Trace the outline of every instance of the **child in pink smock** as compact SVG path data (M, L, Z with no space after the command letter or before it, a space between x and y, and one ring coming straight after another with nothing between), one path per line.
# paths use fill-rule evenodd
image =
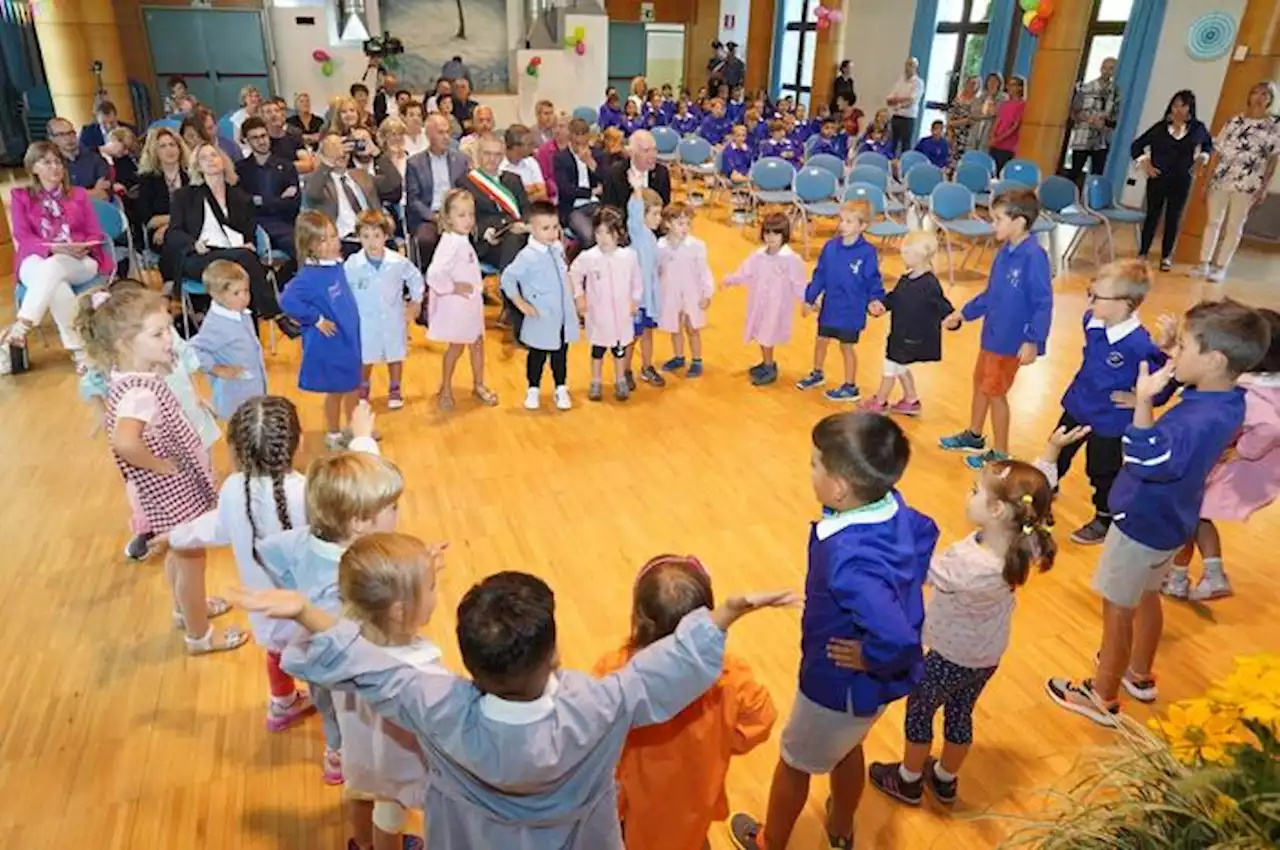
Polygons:
M1260 309L1272 329L1269 351L1252 373L1241 378L1240 384L1245 391L1246 410L1244 423L1236 441L1209 475L1195 539L1189 542L1175 558L1173 568L1162 589L1165 595L1175 598L1205 601L1230 596L1232 589L1223 564L1221 541L1214 521L1245 521L1255 512L1271 504L1280 494L1280 313L1267 309ZM1203 563L1202 577L1194 588L1189 585L1188 569L1194 550L1199 547Z
M475 209L473 196L464 189L450 190L443 203L440 215L443 224L442 233L426 274L428 293L428 339L450 344L443 358L442 383L436 402L441 411L452 410L455 404L451 386L453 374L464 347L469 348L473 382L473 395L485 406L496 406L498 395L484 385L484 367L482 277L477 256L469 236L475 225Z
M615 208L603 207L593 215L593 225L597 245L578 256L569 270L577 311L585 316L585 330L592 347L591 352L592 375L588 398L592 401L602 400L603 361L606 350L613 354L615 367L615 399L625 402L631 391L626 380L626 360L629 346L635 339L634 319L644 292L638 257L631 249L620 246L626 226L621 214Z
M672 334L673 357L663 364L662 369L670 373L685 368L684 335L688 335L692 357L686 376L692 379L701 376L703 369L700 331L706 324L706 315L714 290L714 282L708 263L705 243L690 234L693 209L682 202L674 202L663 209L662 218L667 233L659 242L659 269L660 295L658 324L660 329Z
M778 368L774 358L774 346L789 342L796 305L802 301L807 281L807 274L802 260L789 248L790 222L784 214L772 214L765 218L761 230L761 238L765 246L748 257L739 269L723 281L726 286L747 284L748 294L744 336L746 342L757 342L761 348L763 361L748 371L752 385L762 386L774 383L778 377Z

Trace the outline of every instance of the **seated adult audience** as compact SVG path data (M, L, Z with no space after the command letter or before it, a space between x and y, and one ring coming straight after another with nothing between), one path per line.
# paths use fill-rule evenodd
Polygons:
M155 127L148 132L139 163L139 178L138 197L135 205L137 222L142 232L142 246L159 255L170 220L171 194L190 184L184 164L189 160L189 149L177 132L167 127Z
M404 143L406 151L410 156L419 153L427 149L428 143L425 131L424 120L424 113L422 105L415 101L409 101L402 112L402 119L405 129L405 136Z
M472 132L460 140L459 149L468 157L474 168L478 163L477 157L480 140L497 138L494 133L495 125L495 118L492 108L487 106L477 106L472 119Z
M138 180L139 158L138 139L131 128L122 124L114 128L108 133L107 140L100 150L100 154L107 160L109 167L109 179L111 183L111 192L127 199L135 197Z
M106 145L108 134L118 126L126 127L136 132L132 125L119 121L116 107L110 100L102 100L95 109L95 122L85 125L81 130L79 139L81 146L95 151Z
M603 187L602 204L625 211L632 190L628 175L629 170L637 172L645 186L657 192L665 205L671 203L671 190L670 175L666 166L658 162L657 146L652 134L646 130L637 130L628 141L629 161L616 163L602 178Z
M396 117L388 117L380 124L378 134L378 145L381 151L375 164L375 174L386 174L393 171L399 176L400 193L393 203L402 204L405 196L404 187L407 165L408 154L405 143L406 138L404 121Z
M617 127L608 127L601 134L601 141L600 152L596 157L598 170L603 174L608 172L616 163L627 161L626 140L623 131Z
M452 89L455 116L462 125L464 129L471 133L475 131L471 124L474 120L475 112L480 106L471 96L471 88L470 81L464 77L454 79Z
M360 250L355 220L361 211L380 208L379 199L372 175L367 170L349 167L351 156L341 137L335 134L323 136L317 152L318 165L316 169L304 179L304 202L308 208L318 210L334 222L342 244L343 259Z
M233 140L240 146L243 157L250 153L248 147L243 139L242 128L244 122L248 117L260 115L260 111L263 100L262 95L258 88L253 85L246 85L241 88L239 97L240 107L229 116L229 120L233 128Z
M556 115L553 135L552 139L539 146L535 153L535 157L539 164L548 192L548 199L554 203L558 197L558 188L555 181L554 159L557 153L568 148L570 141L570 124L572 119L568 113L562 111Z
M330 105L326 123L322 131L322 137L331 134L335 134L345 139L350 136L353 130L362 125L361 114L359 105L355 99L348 96L338 96Z
M219 259L229 260L242 267L249 277L250 308L256 318L275 321L287 335L297 335L296 327L282 315L275 291L257 254L254 243L254 205L249 195L237 185L238 177L229 157L215 145L203 143L192 151L188 164L189 185L178 190L172 195L169 225L164 237L161 270L164 279L178 283L185 279L199 280L208 264Z
M546 185L537 161L531 154L533 149L532 134L528 127L520 124L510 125L504 135L506 152L500 168L500 172L511 172L519 177L531 202L548 199Z
M372 134L368 129L361 127L353 131L351 142L351 169L365 172L372 178L377 200L385 204L399 203L403 195L403 178L395 166L382 156L383 151L374 140Z
M239 181L238 186L251 197L254 209L253 222L267 233L274 248L294 255L293 240L294 222L300 210L299 176L292 160L280 156L272 151L272 141L265 121L260 117L249 117L242 128L242 133L251 148L250 155L236 164L235 168Z
M64 158L70 184L86 190L91 198L103 200L108 196L111 186L109 165L96 148L92 148L81 145L71 122L63 118L56 117L47 122L47 137L55 144Z
M573 119L570 124L570 142L567 148L556 153L554 163L556 185L558 189L558 210L562 226L570 228L584 250L593 247L595 243L592 217L599 207L599 199L602 189L597 163L589 145L590 127L584 119Z
M324 123L321 117L312 113L311 99L307 92L297 93L294 102L295 114L286 118L286 124L300 132L303 141L309 148L313 148L319 141L321 131Z
M182 136L189 149L193 150L200 144L216 144L234 163L243 157L239 144L217 133L216 120L212 112L205 107L197 106L189 117L184 119L180 128Z
M469 68L463 60L461 56L456 55L442 65L441 75L446 78L452 80L463 80L470 85L472 81L470 75Z
M400 117L401 100L398 95L398 77L393 73L388 72L381 74L381 85L372 102L372 113L375 126L380 128L383 121L388 117Z
M286 103L282 98L273 97L265 101L260 108L260 116L269 135L271 151L280 159L292 163L300 173L309 172L313 166L312 158L303 141L300 132L288 126L285 119Z
M360 125L367 127L372 126L373 116L369 89L365 84L358 82L351 85L349 91L350 96L355 102L358 112Z
M167 81L167 87L168 93L165 97L163 106L165 115L171 116L179 114L186 115L180 110L179 102L185 99L190 100L194 106L194 99L190 97L188 87L184 78L179 75L170 75Z
M489 136L478 143L478 167L467 173L456 185L473 195L475 203L475 239L477 256L481 261L494 266L500 271L506 268L525 245L529 228L522 220L529 212L530 202L519 178L515 174L499 172L504 153L503 140Z
M449 134L452 139L460 139L463 133L462 125L454 114L455 102L452 95L443 95L437 101L437 112L447 119L449 126Z
M425 127L428 143L427 150L409 157L406 166L406 217L409 230L418 245L420 265L425 269L434 253L440 236L435 218L447 194L467 173L470 167L465 155L449 147L448 123L442 114L435 113L427 117Z
M65 154L58 144L39 140L28 147L23 164L34 181L30 186L13 190L11 197L17 280L27 287L14 323L0 335L0 342L21 348L30 330L41 322L46 312L52 312L63 345L80 364L84 343L74 324L79 308L71 286L90 282L100 273L112 269L111 254L103 248L105 238L85 188L70 185Z
M554 139L555 135L556 111L552 101L544 99L538 102L536 106L536 124L533 129L533 145L535 149Z
M425 101L425 109L428 114L438 111L438 98L452 95L452 82L449 78L441 76L437 79L434 91Z

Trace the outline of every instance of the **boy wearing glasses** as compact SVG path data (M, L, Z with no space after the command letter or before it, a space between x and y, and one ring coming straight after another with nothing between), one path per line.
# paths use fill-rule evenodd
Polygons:
M1136 313L1151 286L1151 272L1145 261L1127 260L1112 263L1102 268L1088 291L1090 306L1083 315L1084 341L1082 364L1062 398L1063 413L1059 425L1071 429L1084 424L1092 429L1086 440L1064 447L1057 461L1059 480L1066 474L1079 447L1086 446L1086 472L1093 490L1094 518L1071 534L1071 541L1084 545L1102 544L1113 520L1108 504L1111 488L1123 465L1122 435L1133 419L1134 394L1140 363L1147 362L1151 374L1157 371L1169 360L1164 350L1173 343L1173 327L1158 326L1159 344L1142 325ZM1173 382L1155 398L1156 405L1164 405L1177 387Z

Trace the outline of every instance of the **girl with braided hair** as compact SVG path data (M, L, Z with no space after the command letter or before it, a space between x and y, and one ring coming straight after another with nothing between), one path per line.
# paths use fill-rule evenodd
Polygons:
M306 525L305 493L306 477L293 468L302 433L298 412L292 401L280 396L266 395L248 399L235 410L227 424L227 435L237 471L227 478L218 494L217 507L194 520L171 531L169 539L172 549L189 550L229 545L233 550L241 586L262 590L274 587L258 553L258 543L267 536ZM288 630L261 613L248 614L254 640L267 650L267 674L271 694L266 720L268 731L281 732L315 710L308 697L297 689L294 679L280 669L280 655L289 638ZM372 414L364 404L352 416L352 428L358 439L352 449L377 454L377 445L372 439Z
M934 591L925 614L924 641L930 648L924 659L924 677L907 698L905 726L906 747L902 763L873 763L868 771L872 785L885 794L908 805L919 805L926 787L940 804L950 805L956 800L959 770L972 744L973 714L977 699L995 671L1008 644L1016 589L1027 581L1033 569L1046 572L1054 563L1057 547L1052 534L1052 500L1057 478L1057 458L1063 448L1084 438L1090 429L1081 426L1069 431L1060 427L1053 433L1041 459L1031 464L1012 459L988 463L978 476L965 510L976 531L934 557L927 576ZM833 641L828 654L837 665L851 666L861 654L846 641ZM945 744L939 761L932 760L933 717L943 707Z

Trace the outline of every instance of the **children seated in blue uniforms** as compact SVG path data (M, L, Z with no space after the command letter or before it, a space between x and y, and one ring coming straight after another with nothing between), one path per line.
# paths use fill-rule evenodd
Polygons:
M710 102L710 114L703 121L697 133L712 145L717 147L723 144L732 129L732 124L726 116L724 103L717 98Z
M744 97L744 88L741 86L737 86L732 89L730 98L726 106L726 115L732 124L736 125L742 123L747 107Z
M874 218L870 204L864 201L850 201L841 205L837 235L823 247L811 280L805 291L803 314L807 316L821 300L814 354L814 369L796 384L798 389L808 390L825 384L824 364L829 342L834 339L839 343L844 364L844 382L824 395L829 401L854 402L861 395L856 385L856 354L854 348L866 323L866 315L880 316L885 314L883 281L875 248L862 235Z
M662 107L665 119L668 123L675 112L676 99L673 95L673 88L670 83L666 83L661 87Z
M792 125L787 134L803 148L805 142L816 132L807 117L807 111L803 104L797 106L794 115L790 116Z
M661 94L657 88L649 89L647 100L642 115L645 127L649 129L660 126L666 126L669 120Z
M745 190L750 180L749 176L754 157L744 124L739 124L734 127L729 141L723 149L721 157L721 174L727 180L731 190L731 199L735 214L739 213L746 205L747 198Z
M742 123L746 131L746 140L752 151L753 157L757 154L760 143L768 136L768 128L766 123L762 121L759 112L753 107L746 110Z
M779 157L797 164L802 158L801 152L792 140L787 137L785 125L782 120L775 119L768 125L769 137L758 145L757 154L759 158L770 157Z
M1208 475L1236 437L1245 419L1245 394L1236 381L1267 353L1271 330L1263 315L1231 300L1202 303L1187 311L1171 361L1154 373L1142 362L1134 391L1133 421L1123 431L1124 465L1111 492L1110 503L1114 516L1092 583L1103 600L1103 634L1093 679L1074 680L1058 677L1047 680L1045 688L1055 704L1107 726L1117 725L1120 706L1117 698L1121 687L1142 703L1158 698L1153 668L1163 626L1160 590L1176 553L1196 533ZM1156 399L1174 379L1185 386L1178 403L1156 421L1154 411Z
M811 140L808 148L809 156L821 154L829 154L837 157L843 162L847 157L848 151L847 136L839 132L839 126L834 118L828 117L822 120L821 133L815 138Z
M629 138L636 130L645 129L645 124L644 120L641 116L639 107L634 100L628 99L624 105L623 117L617 125L623 131L625 136Z
M933 520L909 507L895 488L909 462L909 444L901 428L887 417L864 412L828 415L813 429L810 467L814 493L823 506L824 518L813 524L809 540L798 691L780 745L763 824L748 814L735 814L730 821L731 838L740 850L786 850L796 821L806 806L812 774L830 774L831 790L825 826L830 848L854 848L854 817L864 786L863 742L887 706L907 695L924 674L921 635L924 613L922 588L940 531ZM858 642L847 667L837 665L829 655L832 643L843 640Z
M921 138L916 145L915 150L925 155L932 164L941 169L947 169L950 159L950 146L944 134L944 124L941 120L932 122L929 136Z
M606 89L606 99L599 109L597 124L601 130L611 126L620 126L623 119L623 113L617 89L611 86Z
M1148 293L1152 280L1150 267L1141 259L1115 262L1103 267L1088 289L1089 307L1083 315L1085 341L1081 366L1062 398L1063 413L1058 425L1069 430L1082 425L1092 429L1085 442L1066 446L1058 457L1057 468L1059 480L1065 477L1081 444L1086 450L1086 472L1093 491L1094 518L1071 534L1071 541L1085 545L1102 544L1112 522L1109 493L1123 465L1122 435L1133 419L1133 408L1116 398L1130 395L1138 377L1139 363L1146 363L1150 372L1158 371L1169 359L1138 320L1136 312ZM1157 402L1164 405L1175 386L1171 385Z
M682 136L691 135L697 131L700 123L699 119L688 110L690 105L687 99L682 99L676 106L675 113L668 124Z

